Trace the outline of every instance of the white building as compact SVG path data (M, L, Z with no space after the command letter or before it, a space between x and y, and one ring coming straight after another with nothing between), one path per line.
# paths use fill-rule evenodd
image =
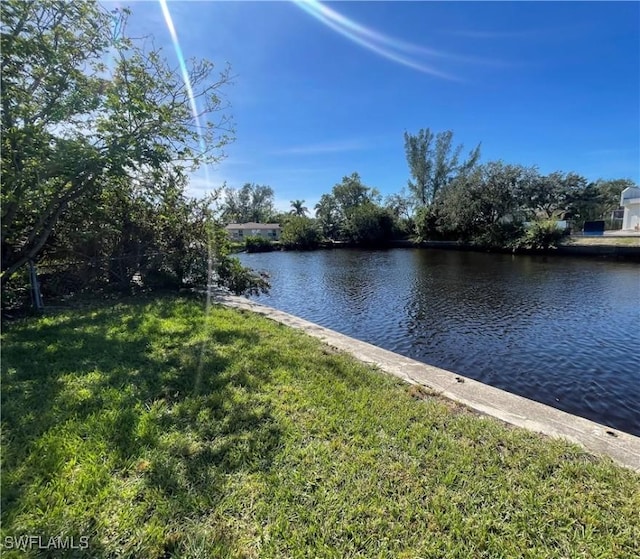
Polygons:
M622 230L640 231L640 187L628 187L622 191L620 205L624 208L624 212Z
M272 241L279 240L281 228L279 224L272 224L249 222L251 223L235 224L228 224L225 228L231 239L241 241L250 236L258 236Z

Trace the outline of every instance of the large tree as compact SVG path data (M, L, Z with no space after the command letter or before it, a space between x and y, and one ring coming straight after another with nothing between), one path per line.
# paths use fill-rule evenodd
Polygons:
M443 191L437 205L439 227L447 236L464 240L476 240L501 229L501 225L512 223L519 224L526 218L522 206L523 195L536 175L535 169L495 161L476 167L472 172L461 175L452 181Z
M613 210L618 209L620 204L620 195L625 188L630 187L637 186L631 179L614 179L610 180L598 179L597 181L589 183L580 190L571 192L568 196L569 212L574 224L579 227L585 221L602 219L606 220L611 219Z
M407 183L417 205L422 206L431 204L443 187L449 183L456 175L471 170L478 162L480 155L480 144L473 149L464 161L460 161L460 156L464 145L453 146L453 131L446 131L435 134L428 128L422 129L416 134L404 133L405 147L405 153L412 179Z
M344 176L341 182L334 185L330 194L324 194L315 208L318 221L325 236L335 239L345 236L348 221L354 211L364 204L373 203L380 199L377 191L363 184L359 173L355 172L348 176Z
M361 244L368 244L377 243L390 239L394 231L394 219L392 213L378 204L382 198L376 189L364 185L358 173L355 172L348 176L344 176L341 182L334 185L330 194L324 194L315 208L318 223L324 235L334 240L344 240Z
M240 189L227 188L221 209L222 220L227 223L267 222L273 219L275 215L274 200L274 192L272 188L268 186L251 183L245 183Z
M125 33L127 12L107 13L96 1L68 2L61 0L6 0L1 3L2 97L2 284L28 260L38 257L59 221L71 206L81 212L79 204L114 181L123 180L131 187L153 185L149 178L170 173L172 169L192 168L203 163L213 163L222 156L221 148L230 140L231 132L228 117L219 111L225 107L219 92L229 80L228 68L214 77L212 63L192 61L189 71L191 92L178 69L170 67L159 50L147 48L147 41L128 39ZM191 91L199 108L199 116L193 113Z
M282 230L281 239L281 243L285 248L306 250L316 248L319 244L321 240L321 234L316 221L303 215L290 215Z
M335 239L339 237L342 224L342 215L336 200L331 194L324 193L314 208L317 221L322 233L326 238Z
M583 177L573 172L566 173L557 171L546 175L536 174L533 180L529 181L523 192L523 205L527 211L529 219L539 218L544 219L561 218L569 209L571 200L584 191L588 181Z
M344 176L341 182L333 186L332 194L341 210L346 217L356 208L367 202L375 202L379 197L377 191L363 184L360 176L356 171L349 176Z

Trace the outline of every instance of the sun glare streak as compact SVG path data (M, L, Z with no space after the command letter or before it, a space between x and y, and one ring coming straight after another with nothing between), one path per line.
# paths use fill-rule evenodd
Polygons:
M362 25L331 9L317 0L294 0L298 5L309 13L316 11L337 24L356 33L393 48L410 52L419 52L433 56L448 58L459 58L458 56L417 45L393 38Z
M417 45L388 36L354 21L328 7L317 0L292 0L295 5L328 27L352 41L369 50L385 58L418 71L446 79L460 81L460 79L446 72L441 71L399 51L409 54L411 53L466 62L489 64L495 64L495 62L453 54Z
M408 50L405 43L399 42L403 46L398 46L398 42L391 38L364 27L322 5L317 0L293 0L294 4L307 13L338 33L367 49L385 58L424 73L451 80L458 80L454 76L425 65L375 43L374 41L391 45L398 49Z
M189 74L186 63L178 37L166 0L158 0L171 38L182 76L187 92L193 117L198 131L200 147L203 153L206 148L201 134L200 133L201 128L198 107L193 91ZM205 163L205 174L208 175L207 165Z
M186 63L171 14L166 0L158 0L170 35L189 99L191 109L199 138L200 148L203 154L206 150L205 142L201 133L202 128L200 124L199 113L190 78ZM208 277L209 279L206 291L206 311L208 315L211 303L211 286L214 275L212 264L212 251L211 242L209 242L208 253ZM202 365L204 353L204 344L198 370L198 377L196 380L196 390L202 373ZM205 161L204 168L205 179L208 185L210 176L208 165Z
M323 23L330 28L354 42L373 52L385 58L418 71L446 79L453 80L459 80L456 77L396 53L360 36L346 28L345 26L331 18L307 1L301 0L294 0L295 4L309 14ZM370 33L377 35L374 31ZM392 41L390 38L386 41Z

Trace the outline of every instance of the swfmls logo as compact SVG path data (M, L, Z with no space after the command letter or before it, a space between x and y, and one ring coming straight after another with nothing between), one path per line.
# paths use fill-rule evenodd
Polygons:
M20 536L6 536L4 539L4 549L13 549L21 551L25 551L29 549L50 550L75 549L83 550L89 548L89 536L82 536L76 539L72 536L48 536L50 537L35 535L22 535Z

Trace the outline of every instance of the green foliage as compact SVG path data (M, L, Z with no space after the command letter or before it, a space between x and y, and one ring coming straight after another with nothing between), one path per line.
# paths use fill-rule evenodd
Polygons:
M511 165L500 162L490 162L478 167L468 174L457 177L441 194L438 201L438 220L437 225L441 233L447 238L489 246L501 247L500 241L511 229L510 223L515 223L517 232L517 224L523 221L521 201L522 193L531 179L531 169L516 165Z
M229 290L236 295L244 294L255 295L268 292L270 286L267 275L242 266L237 257L231 256L232 249L230 240L225 230L218 224L213 224L209 228L209 260L208 285L218 285Z
M363 204L376 201L377 192L373 189L364 185L358 173L355 172L348 176L343 177L342 181L334 186L332 190L332 195L343 217L348 218L351 212Z
M268 239L258 235L245 237L244 245L246 250L251 253L258 252L266 252L274 250L274 246L272 242Z
M354 171L352 175L343 177L342 182L334 185L331 194L324 194L316 206L316 216L324 236L334 240L354 240L357 234L354 219L362 222L365 218L361 208L376 204L380 199L380 195L376 190L364 185L358 173ZM354 214L363 214L358 216Z
M410 195L407 194L404 188L398 193L392 194L385 199L385 206L394 216L397 220L411 220L413 213L413 209L415 205Z
M228 187L225 192L225 197L221 207L221 218L224 223L246 223L250 222L267 223L271 221L275 215L274 202L274 193L272 187L250 183L247 183L237 190Z
M405 385L301 333L259 316L185 298L140 298L16 322L3 329L2 382L2 477L1 508L3 537L29 534L89 536L89 548L68 553L80 559L295 557L428 557L466 559L471 557L548 558L583 556L613 559L637 557L640 483L638 474L562 440L553 440L476 414L418 387ZM36 549L21 552L3 547L3 559L52 556Z
M435 134L428 129L421 129L416 135L404 133L406 155L412 178L409 182L409 188L416 208L414 217L416 238L420 240L456 240L491 248L517 247L524 243L522 222L569 218L578 230L586 220L609 219L612 211L618 207L620 194L625 187L634 185L630 180L600 180L592 184L576 173L555 172L541 176L536 168L493 162L478 166L479 146L472 151L466 161L460 163L461 145L453 148L451 131ZM389 207L397 214L405 210L403 195L389 196ZM540 232L529 244L552 246L556 241Z
M471 243L476 246L489 249L499 249L504 248L515 249L522 246L522 239L526 229L524 225L520 222L513 222L508 221L504 222L497 222L490 224L483 230L479 232L471 239Z
M586 179L575 173L569 173L555 172L545 176L541 176L532 169L531 179L522 190L522 204L526 211L528 219L540 218L544 219L561 218L569 210L570 200L580 195L587 185Z
M1 305L3 318L11 315L15 312L21 313L28 309L32 306L32 296L29 275L27 267L23 267L12 276L5 284L2 289ZM41 285L41 292L44 298L45 296Z
M195 127L190 104L190 94L179 70L171 67L158 50L151 49L147 41L128 38L125 33L127 10L115 15L107 12L95 1L80 2L8 0L0 4L2 15L2 130L2 281L3 285L27 260L39 258L61 219L71 211L84 213L86 204L94 204L103 190L119 180L133 196L134 190L152 190L153 180L146 179L217 161L221 158L220 148L230 141L232 133L227 115L214 118L225 106L218 92L229 80L228 68L212 80L213 65L206 61L194 61L189 70L192 90L199 101L201 127ZM108 57L113 60L109 78L103 61Z
M401 238L408 238L414 236L415 232L415 221L413 212L414 204L410 196L406 192L403 188L401 192L387 196L385 200L384 207L394 219L394 225L395 235Z
M344 219L342 212L335 198L330 194L323 194L315 208L316 217L322 233L324 237L335 240L340 237Z
M414 219L414 229L416 240L420 241L439 240L443 240L444 235L439 213L440 207L438 203L427 206L421 206L417 208Z
M304 206L305 200L299 200L297 199L290 202L292 208L289 214L296 216L305 216L309 212L308 208Z
M346 223L345 232L346 238L353 243L366 246L373 246L385 243L393 238L394 234L394 220L392 215L385 209L378 206L371 202L366 202L353 209L350 213Z
M574 229L580 230L585 221L602 220L610 220L612 211L618 208L620 204L620 196L622 191L628 187L637 186L632 180L628 179L606 180L600 179L595 182L590 183L581 190L571 192L568 197L568 209L573 223Z
M146 288L164 288L207 284L208 229L213 223L211 208L212 198L196 200L185 196L186 181L175 173L165 177L157 176L152 187L134 190L126 179L110 181L100 192L76 205L60 220L46 246L42 258L43 263L71 269L83 277L83 287L90 289L108 289L127 290L140 281Z
M195 127L188 89L180 73L144 40L130 39L125 34L127 11L108 13L96 1L78 2L9 0L1 3L2 17L2 279L3 285L30 259L39 259L45 293L53 296L84 289L176 288L187 285L212 285L214 277L237 293L267 288L267 283L229 256L224 233L211 214L213 197L195 201L185 195L187 172L204 163L214 163L221 158L220 148L232 139L229 117L216 115L226 108L218 93L229 81L228 68L214 78L211 62L194 60L189 69L191 87L199 105L201 127ZM258 188L251 190L256 203L269 197L269 192ZM108 80L103 60L109 55L114 60Z
M520 244L527 248L547 250L552 247L556 247L566 234L565 231L559 228L555 220L539 220L530 224Z
M281 237L281 242L284 247L289 249L306 250L314 249L318 247L321 240L321 234L315 221L303 216L291 216L289 220L283 226Z
M419 206L429 205L436 199L440 191L456 176L467 172L474 168L480 158L480 145L471 151L467 159L460 164L459 158L463 148L462 143L454 148L452 144L453 131L446 131L435 134L429 128L420 130L417 134L413 135L406 132L404 134L406 156L413 181L409 180L408 185L415 202Z
M268 276L264 273L256 272L243 266L237 258L233 257L226 257L216 262L217 285L227 289L233 293L239 295L257 295L261 293L267 293L270 287Z

